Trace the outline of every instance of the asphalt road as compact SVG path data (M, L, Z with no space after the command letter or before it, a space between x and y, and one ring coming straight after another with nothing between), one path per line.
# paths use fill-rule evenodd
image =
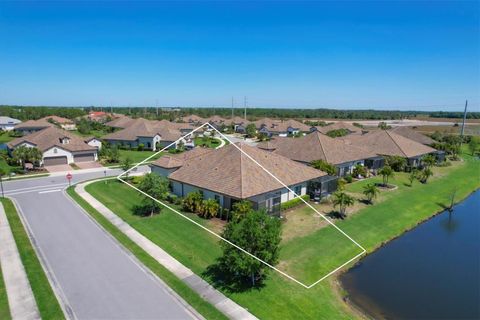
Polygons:
M5 195L14 199L35 240L36 244L49 271L57 284L57 289L70 317L78 319L191 319L195 317L169 289L108 235L78 206L65 194L64 188L69 185L64 175L60 176L4 182ZM80 174L73 172L72 183L105 176L103 172ZM120 170L109 170L107 175L118 175Z

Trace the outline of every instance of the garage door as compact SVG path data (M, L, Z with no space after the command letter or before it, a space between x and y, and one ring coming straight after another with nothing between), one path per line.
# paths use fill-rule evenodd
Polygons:
M66 156L62 156L60 157L52 157L44 158L44 165L47 166L56 165L67 164L67 158Z
M92 153L88 153L90 154L84 154L74 155L74 162L90 162L95 160L94 158L94 154Z

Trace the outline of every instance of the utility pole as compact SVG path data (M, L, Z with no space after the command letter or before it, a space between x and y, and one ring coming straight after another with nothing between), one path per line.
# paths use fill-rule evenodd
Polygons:
M231 116L233 120L234 114L234 99L232 95L231 101L232 115Z
M247 98L248 97L244 96L244 118L246 121L247 117Z
M158 119L159 114L158 103L158 99L156 99L156 104L155 102L156 108L156 115Z
M463 139L465 127L465 125L467 113L468 100L465 101L465 106L463 120L461 132L462 141Z

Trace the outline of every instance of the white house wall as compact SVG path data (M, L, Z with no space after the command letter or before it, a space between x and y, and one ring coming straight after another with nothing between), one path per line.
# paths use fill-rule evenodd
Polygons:
M52 147L54 148L49 149L44 152L43 153L43 158L54 157L66 156L67 158L67 163L69 164L74 162L74 159L72 153L68 151L61 149L57 147Z
M102 145L101 141L96 139L91 139L93 140L90 140L87 144L91 146L95 147L99 150L101 149Z

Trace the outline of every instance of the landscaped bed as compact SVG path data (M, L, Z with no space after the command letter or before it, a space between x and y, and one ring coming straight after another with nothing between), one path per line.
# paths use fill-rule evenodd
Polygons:
M435 175L425 184L415 182L410 188L407 174L398 174L388 182L399 187L395 191L382 191L374 205L362 204L354 214L347 215L347 219L334 221L338 226L370 252L389 240L397 236L438 212L443 210L443 206L449 203L453 190L456 189L456 201L460 201L480 186L478 175L480 168L480 162L472 160L470 156L465 156L466 161L449 167L435 168ZM86 189L124 220L195 272L213 283L217 279L214 272L207 272L221 255L219 240L197 226L174 213L165 209L157 216L142 218L132 215L131 208L142 199L137 192L125 185L113 181L107 184L103 182L91 184ZM356 314L343 302L335 284L335 278L331 277L308 290L273 271L260 288L233 288L224 283L216 283L216 287L260 318L281 319L309 318L314 319L351 318ZM339 265L346 261L346 257L353 256L352 248L334 241L339 235L330 227L312 228L298 238L291 234L289 240L282 243L281 254L282 266L308 281L319 278L325 265ZM369 183L381 181L381 177L376 177L346 185L346 191L361 198L363 186ZM209 221L194 217L199 222L208 225Z

